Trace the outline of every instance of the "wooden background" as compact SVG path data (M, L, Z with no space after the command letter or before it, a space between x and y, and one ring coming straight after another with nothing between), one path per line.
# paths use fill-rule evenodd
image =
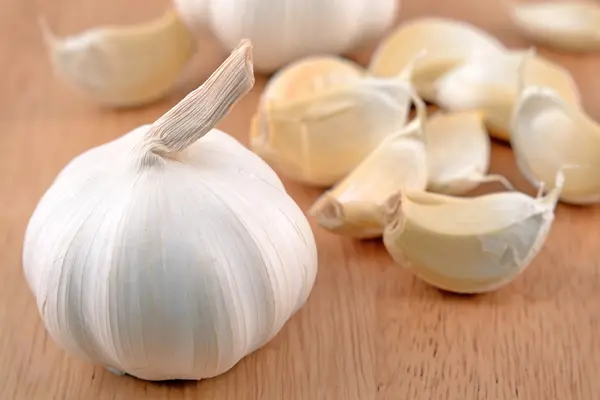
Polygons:
M129 377L120 377L66 355L47 336L23 276L21 262L22 237L28 219L41 195L61 168L78 153L116 137L141 124L153 121L205 78L225 55L212 43L201 43L203 48L168 99L143 109L122 111L104 110L54 79L35 24L36 14L44 14L58 34L69 34L102 23L139 22L159 15L168 4L167 0L0 0L0 263L0 400L72 399L328 399L461 399L592 400L600 397L600 228L600 207L581 208L559 205L557 219L544 249L521 278L495 293L473 297L450 296L425 285L394 264L377 241L357 243L325 232L314 225L320 253L320 269L316 285L307 304L269 345L248 357L223 376L197 383L148 383ZM500 37L508 46L525 48L530 45L513 30L501 0L404 0L398 20L424 15L441 15L469 21ZM581 88L587 112L600 121L600 55L577 56L539 49L541 53L569 67ZM254 90L242 100L220 127L247 144L248 123L266 79L259 76ZM506 174L519 189L534 193L516 171L508 146L495 145L492 170ZM286 186L305 211L319 193L286 180ZM360 58L367 61L368 51Z

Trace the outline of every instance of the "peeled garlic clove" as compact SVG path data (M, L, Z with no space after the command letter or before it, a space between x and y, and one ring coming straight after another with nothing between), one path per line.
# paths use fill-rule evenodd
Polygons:
M548 179L559 170L564 169L565 181L560 200L567 203L578 204L588 204L600 201L600 138L600 126L580 109L566 102L555 92L548 88L530 87L524 90L516 106L512 123L511 145L518 167L525 177L534 185L539 186L539 182L552 182Z
M506 49L501 42L486 32L472 25L455 20L435 17L428 17L411 21L401 25L384 39L378 47L373 56L368 70L374 75L388 77L396 75L411 62L418 53L425 50L427 54L416 63L412 80L420 96L427 100L433 100L435 96L435 89L433 84L437 78L471 57L480 56L490 56L500 54Z
M385 206L388 199L402 190L424 190L427 184L427 156L422 136L426 113L425 104L414 95L417 112L416 120L400 131L385 138L377 148L367 157L347 176L332 189L323 194L310 209L309 213L315 216L320 226L335 233L362 239L381 237L385 221Z
M250 141L251 148L283 174L308 185L326 187L336 183L354 169L388 134L399 131L406 123L411 102L408 88L409 84L410 67L397 78L378 79L362 76L362 71L345 61L334 62L321 59L311 59L282 71L269 83L253 122Z
M600 6L591 2L566 1L548 1L539 3L530 3L518 1L508 1L511 18L522 34L534 41L565 50L572 51L586 51L600 48Z
M511 114L521 86L541 85L550 87L559 92L564 99L570 103L579 105L581 101L580 93L569 71L547 59L535 53L535 49L524 51L513 51L494 56L474 58L455 68L438 79L435 84L436 90L436 104L446 109L454 111L467 110L478 110L483 113L486 125L492 136L505 141L510 140L510 124Z
M54 71L71 86L85 93L90 97L105 105L117 107L139 106L156 100L164 96L174 83L193 52L193 40L175 12L169 11L159 19L151 22L129 27L106 27L93 29L73 37L59 38L52 33L44 20L40 22Z
M492 291L510 282L527 267L542 248L554 220L554 211L560 191L560 176L559 185L545 197L534 198L518 192L495 193L472 198L450 197L447 201L439 200L443 195L434 195L433 200L427 200L428 193L419 193L415 196L410 192L404 193L384 233L384 245L394 260L407 268L420 278L431 285L444 290L460 293L478 293Z

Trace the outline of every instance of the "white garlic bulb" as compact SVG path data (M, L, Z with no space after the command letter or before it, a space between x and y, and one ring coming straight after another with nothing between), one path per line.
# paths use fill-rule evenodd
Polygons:
M23 259L25 274L47 329L54 340L70 352L94 362L147 380L200 379L221 374L274 337L294 312L306 302L317 274L316 243L304 214L288 194L276 174L263 161L227 134L212 128L254 83L249 42L245 41L205 83L151 125L142 126L116 140L80 155L63 170L39 202L26 231Z

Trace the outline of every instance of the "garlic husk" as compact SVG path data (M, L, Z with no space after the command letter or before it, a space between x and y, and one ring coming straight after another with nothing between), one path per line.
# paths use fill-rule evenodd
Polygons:
M251 148L284 175L310 186L329 187L343 178L374 150L387 135L398 131L406 124L411 102L409 89L411 66L395 78L374 78L360 75L345 64L337 68L310 68L314 64L322 65L322 59L313 59L300 63L300 68L289 68L289 73L298 79L287 79L283 70L275 76L268 86L253 122L250 141ZM286 85L303 88L286 90ZM299 69L307 69L307 73L300 73ZM336 70L340 71L340 75L334 75Z
M549 1L533 3L518 1L508 1L511 19L523 35L536 42L567 51L590 51L600 48L600 5L587 1Z
M509 283L524 270L541 250L549 232L554 218L554 211L560 191L560 177L558 186L544 197L533 198L518 192L495 193L472 198L462 198L437 194L404 192L396 205L383 237L385 247L394 260L431 285L444 290L459 293L480 293L492 291Z
M559 92L568 103L579 105L581 101L580 93L570 72L561 66L535 53L535 49L521 51L512 51L496 56L474 58L448 72L436 81L436 103L445 109L454 111L467 110L478 110L483 113L486 125L491 135L498 139L506 141L510 140L510 124L511 114L521 86L541 85L550 87Z
M199 34L207 26L212 33L226 49L231 49L243 38L248 38L253 42L255 49L254 57L256 70L265 73L271 73L293 62L309 56L325 54L339 55L352 51L366 41L370 41L380 36L392 23L399 7L399 0L349 0L345 1L333 0L282 0L278 1L262 0L174 0L174 5L190 30Z
M484 57L498 55L505 51L504 45L490 34L473 25L463 22L450 19L435 17L426 17L407 22L402 24L386 37L377 48L371 60L369 70L373 75L387 77L394 76L409 64L418 53L426 50L426 56L421 58L416 64L412 80L420 96L427 100L431 101L435 99L435 88L433 84L438 77L470 58L480 56Z
M424 190L427 184L427 157L423 137L423 129L427 112L425 104L413 93L413 98L417 111L417 116L415 120L396 133L388 135L356 168L330 190L319 197L308 212L316 218L320 226L334 233L361 239L381 237L385 223L385 206L389 198L403 190Z
M428 164L428 179L427 190L434 192L453 195L464 194L475 188L481 183L495 181L501 182L508 187L512 187L504 177L497 175L487 175L490 163L491 143L487 132L484 126L481 113L474 111L464 111L447 113L439 112L427 119L424 130Z
M263 161L226 133L212 128L254 84L250 43L245 40L207 81L151 125L144 125L105 145L90 150L74 159L59 175L37 205L26 230L23 260L26 279L36 298L39 311L51 338L68 351L92 362L147 380L202 379L226 372L243 357L268 342L306 301L314 282L317 269L316 243L305 216L283 187L277 175Z
M185 65L191 57L194 47L193 39L175 12L167 11L163 16L154 21L132 26L95 28L74 36L59 38L52 33L45 20L40 20L43 34L54 71L67 83L72 87L105 106L118 107L130 107L143 105L160 99L171 89Z
M519 169L532 185L539 186L540 182L549 182L548 187L553 187L549 178L560 170L564 170L565 182L560 198L562 202L582 205L600 202L600 156L600 126L580 109L567 102L551 89L542 87L527 87L523 92L515 108L512 124L511 145Z

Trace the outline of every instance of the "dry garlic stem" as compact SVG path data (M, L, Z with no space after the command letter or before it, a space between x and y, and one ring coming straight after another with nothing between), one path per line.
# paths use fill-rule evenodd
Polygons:
M363 239L382 236L385 220L385 202L393 195L403 190L424 190L427 184L427 157L423 140L423 129L427 112L425 104L414 93L412 97L417 110L417 116L414 121L399 131L386 137L374 151L367 157L347 176L332 189L323 194L310 209L309 213L315 216L320 226L335 233Z
M164 16L152 22L126 27L107 27L93 29L72 37L58 38L51 32L45 20L41 20L41 26L54 71L71 86L104 105L121 107L142 105L159 99L170 89L190 57L194 46L190 34L175 12L169 10Z
M522 34L535 41L557 48L570 51L587 51L600 48L600 5L587 1L547 1L540 3L529 3L509 0L508 2L511 18Z
M425 126L426 145L428 164L428 190L439 193L455 195L463 194L473 189L483 182L499 181L510 189L511 185L503 176L495 175L487 175L490 161L491 142L483 124L481 113L473 111L463 111L465 112L437 113L428 120Z
M566 69L537 54L534 49L524 51L511 51L495 56L473 58L445 74L436 81L436 103L442 107L451 110L478 110L483 113L485 122L492 136L505 141L510 140L510 120L512 111L520 90L522 86L540 85L550 87L558 91L565 100L576 105L580 104L580 94L572 76Z
M401 25L385 39L380 44L373 57L369 68L370 72L378 76L394 76L409 64L418 53L425 50L428 54L416 63L413 78L413 83L422 97L427 100L435 100L435 92L433 84L438 77L471 57L480 56L488 56L501 54L505 49L501 42L489 34L474 26L460 21L435 17L428 17L411 21Z
M565 182L560 198L563 202L577 204L595 203L600 201L600 130L600 126L580 109L567 102L557 93L548 88L530 87L524 90L515 108L512 124L511 144L519 169L530 182L537 186L540 182L552 182L548 179L560 169L564 168Z
M272 78L263 96L257 113L254 117L250 142L252 150L278 169L283 174L308 185L326 187L338 182L360 163L388 134L399 131L406 123L411 102L408 90L411 64L396 78L378 78L366 77L361 69L348 61L331 57L315 57L295 63L282 70Z
M510 282L527 267L542 248L554 218L554 211L561 188L561 175L558 175L556 188L544 197L533 198L518 192L495 193L472 198L461 198L423 192L419 193L405 192L394 206L391 220L384 233L384 246L396 262L410 270L429 284L444 290L460 293L479 293L494 290Z

